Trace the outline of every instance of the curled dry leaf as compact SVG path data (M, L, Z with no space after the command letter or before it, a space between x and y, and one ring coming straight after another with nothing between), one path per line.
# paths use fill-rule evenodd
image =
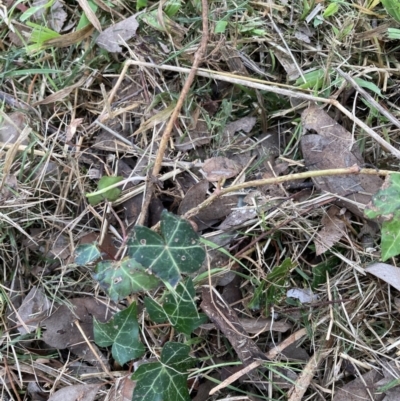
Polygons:
M63 7L63 4L58 0L57 0L51 5L49 9L45 5L49 4L48 0L36 0L32 3L32 7L44 6L39 8L37 12L33 14L32 18L36 21L42 21L45 19L47 23L49 28L56 32L60 32L68 16Z
M135 36L137 29L139 25L136 19L136 14L109 27L100 34L96 40L96 44L109 52L113 53L117 53L122 52L121 44Z
M206 175L206 179L211 182L218 181L222 179L228 179L236 176L241 171L241 166L229 159L225 157L216 157L205 160L202 168Z

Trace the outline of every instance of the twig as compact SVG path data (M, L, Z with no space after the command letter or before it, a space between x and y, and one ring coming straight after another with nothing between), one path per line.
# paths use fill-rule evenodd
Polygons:
M208 38L208 0L202 0L202 36L200 45L195 54L193 64L181 92L176 105L161 138L152 172L152 176L155 177L159 174L165 151L167 147L175 122L178 117L197 72L197 70L202 60L206 50ZM146 218L149 205L152 197L154 184L153 180L149 180L147 189L146 187L145 197L138 223L139 224L143 225Z
M251 187L257 187L267 185L275 184L302 179L325 176L330 176L354 174L381 175L385 176L396 172L386 170L360 169L357 165L347 168L346 168L312 171L283 176L245 182L237 185L222 189L217 192L214 192L211 196L194 208L185 213L184 217L188 219L196 215L201 210L209 205L218 197L228 193Z
M355 116L338 101L332 98L328 98L318 97L295 88L292 90L280 87L276 84L272 84L262 80L237 75L229 73L215 72L210 70L198 69L197 75L213 79L229 82L233 84L238 84L256 89L260 89L280 95L302 99L314 102L318 102L332 105L338 109L362 129L385 149L397 158L400 159L400 151L386 141L367 125ZM125 65L126 69L131 65L137 65L178 72L189 73L191 70L187 68L171 66L169 65L158 65L151 63L142 62L133 60L129 60Z

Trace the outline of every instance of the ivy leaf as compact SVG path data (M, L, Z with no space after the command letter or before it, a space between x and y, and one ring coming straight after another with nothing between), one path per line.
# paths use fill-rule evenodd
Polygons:
M139 340L139 328L137 320L137 308L135 303L132 303L129 307L122 311L117 313L106 323L98 322L94 317L94 339L97 345L101 347L107 347L112 345L112 355L117 362L122 365L131 360L139 357L143 355L145 351L143 344Z
M198 313L197 307L194 299L195 295L195 291L193 283L191 279L187 279L186 283L179 283L176 289L176 292L168 294L162 306L152 299L147 297L145 300L145 304L151 319L157 323L162 323L168 320L171 324L177 330L189 336L198 326L207 320L206 316Z
M151 269L152 273L173 286L177 284L181 277L181 273L195 273L201 266L205 257L205 252L199 241L199 237L190 224L185 220L163 210L161 218L161 236L148 228L141 226L134 227L133 235L128 242L128 255L146 268Z
M394 256L400 254L400 212L397 212L394 216L392 220L383 222L381 233L381 252L382 260L385 261Z
M167 342L162 350L160 362L154 362L140 365L136 372L132 375L131 379L137 381L134 391L132 401L190 401L187 383L187 379L188 375L187 370L192 367L194 363L194 359L189 356L190 346L179 343Z
M103 176L98 183L98 191L105 190L100 194L86 194L86 198L87 197L90 204L94 206L100 203L104 200L113 201L117 200L121 192L121 188L113 188L106 190L105 189L112 185L116 184L124 179L120 176Z
M92 243L90 244L83 244L78 246L75 251L75 263L81 266L84 266L94 261L100 257L101 253L96 243Z
M143 266L136 262L134 259L127 258L123 260L114 262L110 261L103 261L97 264L96 273L92 275L99 283L113 301L117 301L120 299L137 292L146 291L155 288L159 283L159 279L153 275L146 272Z
M392 214L400 209L400 174L390 174L386 179L380 190L373 196L371 202L367 206L364 212L368 218L373 219L382 216L387 220L393 217L390 215Z

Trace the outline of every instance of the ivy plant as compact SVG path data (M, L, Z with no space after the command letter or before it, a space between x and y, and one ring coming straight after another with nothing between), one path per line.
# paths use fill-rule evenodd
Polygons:
M371 202L365 210L365 214L368 218L373 219L379 218L383 220L381 234L381 255L383 261L400 254L400 174L390 174L386 179L382 187L372 198Z
M156 323L168 322L178 331L188 336L201 324L206 321L206 316L198 312L193 281L189 276L183 279L183 275L192 274L199 270L205 258L205 251L200 242L200 238L188 222L164 210L161 217L160 233L155 232L146 227L135 226L127 242L127 257L119 261L101 261L97 263L93 276L112 300L117 301L132 294L159 288L157 299L148 296L144 298L144 305L151 320ZM194 359L189 356L190 347L185 344L169 342L162 348L160 361L142 364L131 378L137 381L133 396L133 401L144 399L152 401L190 401L187 385L187 370L194 364ZM104 323L94 320L94 339L97 345L111 348L112 357L121 365L140 357L145 353L145 348L140 339L139 324L137 318L137 305L133 302L129 307L115 314L108 322ZM76 251L76 263L83 265L92 262L101 255L96 243L79 246Z

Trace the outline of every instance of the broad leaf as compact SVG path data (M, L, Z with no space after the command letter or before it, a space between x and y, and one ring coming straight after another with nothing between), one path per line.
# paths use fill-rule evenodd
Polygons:
M132 236L128 242L128 255L146 268L149 268L156 276L174 286L178 283L181 277L181 273L195 273L201 266L205 257L205 252L199 241L199 237L190 224L185 220L163 210L161 218L161 236L148 228L141 226L136 226Z
M146 291L155 288L160 282L158 278L145 271L144 267L135 261L134 259L127 258L123 260L114 262L110 261L103 261L97 264L96 272L93 276L114 302L129 295L137 292Z
M86 194L87 199L91 205L96 205L100 203L104 200L113 201L117 200L121 192L121 190L119 187L106 190L109 187L123 180L123 177L117 176L103 176L98 183L98 191L104 190L102 193L94 195L92 194Z
M101 253L96 243L92 243L90 244L83 244L78 246L75 251L75 263L81 266L84 266L98 259L101 255Z
M168 342L162 349L160 362L149 363L140 365L136 372L132 375L132 379L137 381L134 391L132 401L190 401L187 383L188 369L193 366L195 360L189 356L190 347L184 344Z
M381 252L382 260L385 261L390 258L400 254L400 212L397 212L394 216L392 220L384 222L382 226L381 235Z
M195 291L193 283L191 279L187 279L186 283L179 283L174 293L171 293L166 296L162 306L150 298L145 298L145 304L151 319L157 323L162 323L168 320L171 324L177 330L189 336L198 326L207 320L206 316L198 313L197 306L194 299L195 295Z
M133 303L126 309L117 313L106 323L100 323L94 317L94 339L97 345L104 347L112 346L112 355L117 362L122 365L131 360L142 356L145 351L143 344L139 341L139 328L137 320L137 308L135 303Z
M365 214L368 218L373 219L382 216L387 220L392 218L391 214L395 213L396 211L400 211L400 174L391 174L386 178L382 187L372 198L372 200L365 210Z

